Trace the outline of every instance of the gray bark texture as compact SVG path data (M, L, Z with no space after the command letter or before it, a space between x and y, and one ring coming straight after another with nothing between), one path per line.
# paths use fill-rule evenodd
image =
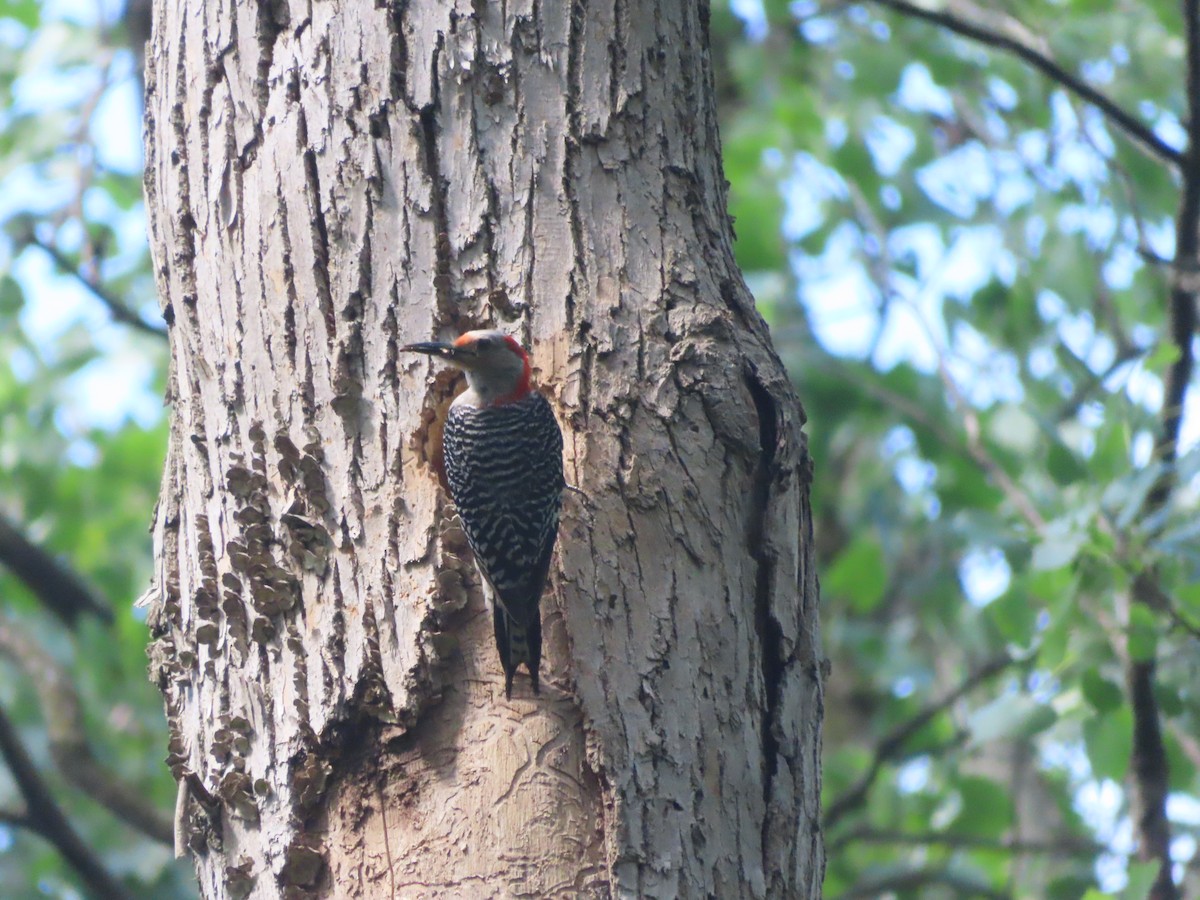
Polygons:
M707 5L679 0L335 3L157 0L147 60L146 185L154 257L171 346L171 437L156 525L157 579L151 614L151 671L164 693L171 729L170 763L181 782L176 839L194 857L203 897L818 897L823 866L819 811L822 682L803 414L733 260L707 46ZM488 324L503 326L530 347L536 375L563 425L569 494L544 609L543 694L535 698L522 674L508 703L479 578L436 471L437 423L458 384L400 345Z

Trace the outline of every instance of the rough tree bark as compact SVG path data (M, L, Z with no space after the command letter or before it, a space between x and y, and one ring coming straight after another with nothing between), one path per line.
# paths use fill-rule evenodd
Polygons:
M707 6L681 0L269 3L157 0L147 63L146 190L159 285L172 348L172 435L155 529L158 565L151 659L171 720L170 762L183 782L178 835L193 854L204 897L634 896L811 897L820 894L819 763L822 684L802 413L733 261L707 48ZM521 682L507 703L479 580L431 463L437 418L456 386L398 345L496 322L524 339L565 430L567 475L587 496L569 495L544 615L548 652L539 699Z

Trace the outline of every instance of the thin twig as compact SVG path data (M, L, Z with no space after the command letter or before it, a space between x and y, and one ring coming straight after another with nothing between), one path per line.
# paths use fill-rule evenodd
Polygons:
M101 46L92 61L100 76L92 90L79 106L74 132L69 142L81 151L77 153L80 163L76 179L76 188L73 200L59 215L63 218L84 222L83 197L93 180L96 168L96 157L95 148L89 137L93 117L98 106L111 84L114 50L110 47ZM86 246L91 247L91 241L85 237Z
M45 253L62 273L72 277L85 288L106 307L114 320L161 339L167 336L166 329L155 326L130 309L114 294L101 283L98 278L90 277L74 264L72 260L55 245L44 241L34 234L25 235L25 241L28 245L36 247Z
M932 327L917 304L909 302L910 310L925 333L927 339L935 351L938 374L952 405L962 422L967 451L1036 533L1044 533L1046 523L1033 500L1017 483L993 456L984 444L977 411L965 398L947 363L948 349L943 347Z
M874 358L888 325L891 301L898 294L892 283L893 262L889 249L887 228L875 214L870 203L856 181L847 177L846 185L856 218L872 236L876 245L874 252L863 246L867 267L880 290L880 300L876 312L877 324L866 353L868 359ZM867 242L859 242L861 246Z
M1012 478L992 455L982 441L977 412L965 399L946 362L949 351L944 347L917 303L897 289L893 283L892 273L885 258L877 265L869 265L870 274L883 298L879 308L881 324L875 340L882 334L883 319L891 302L904 303L917 321L936 355L938 373L953 406L963 424L966 448L969 455L985 472L1034 531L1040 533L1044 531L1046 524L1032 499ZM854 208L864 226L873 233L881 247L887 247L887 233L870 211L860 192Z
M92 895L110 900L131 900L131 894L107 870L75 831L40 776L17 732L4 710L0 707L0 751L26 804L29 827L53 845L84 882Z
M871 787L885 764L900 755L906 742L934 718L981 684L1003 671L1014 662L1008 655L1001 655L990 660L974 671L956 688L943 697L928 704L915 715L889 731L876 745L871 763L855 784L830 804L824 816L824 827L828 831L847 813L862 805Z
M1098 373L1094 372L1085 364L1087 376L1078 380L1072 393L1063 403L1055 415L1054 420L1061 423L1075 417L1094 391L1099 388L1123 366L1135 360L1145 352L1133 346L1117 351L1116 356L1104 370Z
M950 13L928 9L905 0L869 0L877 5L887 7L910 17L927 21L982 44L1011 53L1099 110L1134 142L1152 155L1179 167L1184 163L1183 154L1163 141L1147 126L1110 98L1094 88L1041 52L1009 36L995 32Z
M895 410L912 422L925 428L938 438L945 448L954 449L960 446L966 457L980 466L1006 496L1029 526L1039 534L1045 527L1045 522L1031 499L1008 475L998 462L994 460L979 440L977 419L970 413L974 426L974 434L967 430L965 420L963 433L959 435L941 425L919 404L909 398L859 376L834 358L830 358L830 363L849 380L853 380L858 387ZM956 412L964 401L959 394L955 404Z

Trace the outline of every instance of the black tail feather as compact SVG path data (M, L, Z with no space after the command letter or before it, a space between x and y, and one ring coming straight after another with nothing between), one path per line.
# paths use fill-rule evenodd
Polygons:
M524 663L529 673L534 694L540 693L539 673L541 653L541 633L540 610L535 609L528 625L521 626L508 614L500 603L495 603L493 611L495 639L505 677L505 696L510 700L514 676L520 664Z

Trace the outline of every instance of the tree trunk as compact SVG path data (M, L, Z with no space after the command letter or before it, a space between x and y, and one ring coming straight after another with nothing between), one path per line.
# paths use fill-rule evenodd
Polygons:
M707 47L707 7L680 0L260 4L157 0L147 68L147 201L164 314L171 327L171 440L156 525L158 595L152 610L152 671L164 693L172 731L170 761L183 785L178 824L206 897L818 896L823 865L819 825L821 674L803 415L733 260ZM544 611L546 646L541 697L520 679L508 703L480 582L433 464L438 418L457 386L399 345L495 322L524 340L564 429L569 493Z

